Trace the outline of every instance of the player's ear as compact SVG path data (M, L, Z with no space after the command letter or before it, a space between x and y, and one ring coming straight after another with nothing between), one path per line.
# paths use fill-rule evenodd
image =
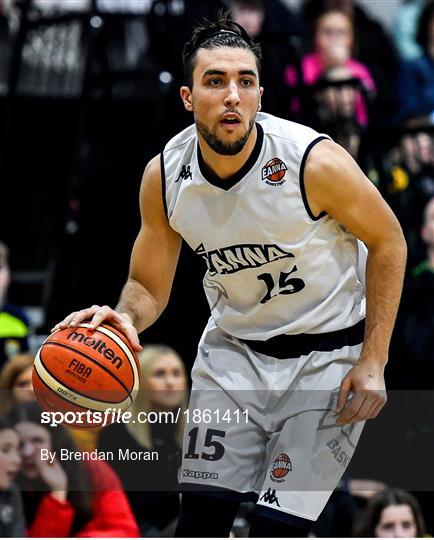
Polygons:
M180 89L180 95L182 100L184 104L185 109L190 112L194 111L193 110L193 105L192 94L190 88L187 86L182 86Z
M262 107L261 100L263 93L264 89L265 88L261 87L259 89L259 98L257 110L258 112L260 111Z

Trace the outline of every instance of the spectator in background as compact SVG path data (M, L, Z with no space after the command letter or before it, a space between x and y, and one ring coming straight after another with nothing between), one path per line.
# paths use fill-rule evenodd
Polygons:
M262 98L262 110L268 113L284 117L288 115L288 104L289 93L284 81L284 73L286 65L298 61L298 45L300 41L297 30L299 26L297 17L285 6L278 0L230 0L228 4L231 19L244 27L252 39L261 44L262 52L261 86L266 88Z
M397 86L398 100L398 121L404 122L417 117L427 117L431 123L434 123L434 0L430 0L421 13L419 20L417 34L417 41L422 48L423 54L417 59L403 63L401 68Z
M385 168L383 178L388 178L387 193L388 201L398 218L403 229L408 245L409 268L413 266L425 257L425 248L420 238L420 233L424 209L427 203L434 195L434 126L428 125L425 120L418 125L404 127L396 133L396 140L388 152L384 152L382 157Z
M154 450L158 452L159 458L158 462L149 462L148 466L143 462L135 462L115 459L112 464L122 481L140 528L141 536L158 536L177 518L179 511L179 496L177 492L177 479L178 455L182 446L182 437L184 426L184 412L187 402L187 379L184 364L176 352L168 346L160 345L148 345L139 354L141 384L139 394L129 409L137 422L113 424L103 429L100 436L99 450L118 452L119 448L132 451ZM177 424L169 422L144 423L136 419L140 412L148 413L151 411L173 412L180 417Z
M7 302L7 294L10 282L9 251L6 245L0 239L0 369L7 359L19 353L28 351L29 347L28 342L29 327L29 322L22 308L13 305Z
M421 56L422 50L416 40L417 27L421 11L424 7L426 0L402 0L395 17L393 28L394 30L392 35L397 49L399 51L401 59L406 60L412 60Z
M375 84L367 68L362 64L352 58L352 50L354 38L354 30L350 16L345 11L332 9L325 11L319 15L315 23L314 38L314 52L305 55L302 60L302 71L305 84L309 86L314 85L322 78L334 80L338 78L343 79L358 78L368 92L375 92ZM348 99L343 98L340 104L350 108L347 112L352 113L355 107L356 118L360 125L366 126L368 122L367 106L362 97L358 95ZM290 65L286 70L286 82L293 87L297 81L295 80L296 74L294 69Z
M0 414L4 414L16 404L22 403L36 400L35 395L33 390L32 379L34 356L30 354L19 354L9 359L0 371ZM95 449L99 428L89 428L87 429L69 429L69 433L80 450L91 451Z
M399 489L386 489L373 497L369 502L363 515L355 534L356 537L383 537L390 538L397 537L408 538L423 537L425 534L425 523L417 500L409 493Z
M78 460L73 458L60 462L59 458L61 449L73 452L78 451L66 429L41 424L41 410L37 404L31 402L16 406L10 412L9 417L21 439L20 449L22 461L22 468L17 480L22 493L27 526L27 535L31 537L138 537L138 529L127 500L118 478L108 464L100 460ZM53 464L41 459L41 449L57 452Z
M411 362L414 367L411 387L415 388L434 389L434 197L428 203L424 211L424 220L421 232L421 237L427 248L427 258L412 270L405 293L403 305L405 322L404 323L404 342L407 353L405 363Z
M0 417L0 537L25 537L25 523L21 498L19 493L13 482L14 479L19 470L21 463L21 459L19 453L19 437L10 424L4 419Z
M34 357L30 354L20 354L9 359L0 371L0 413L5 414L15 404L35 400L32 383L32 373Z
M378 481L367 479L351 478L345 475L332 495L316 523L313 525L312 532L315 537L351 537L361 508L364 508L367 501L377 493L387 488L384 483Z
M367 67L376 85L377 91L377 97L373 109L373 113L371 117L371 122L374 126L383 127L386 122L390 121L395 110L395 89L398 66L398 56L392 41L380 23L371 18L362 6L353 0L304 0L301 7L301 12L305 27L305 35L308 42L312 40L313 32L313 23L317 18L318 14L328 9L339 9L345 11L351 17L355 31L354 58Z
M349 151L353 156L357 154L358 146L358 141L347 137L348 128L343 123L349 124L354 136L368 124L368 114L366 101L362 95L355 87L354 83L334 86L331 82L357 79L366 93L374 94L375 90L375 84L367 68L362 64L352 58L352 51L354 39L354 31L351 18L346 11L333 8L320 13L315 21L314 40L314 51L304 56L301 63L303 82L307 87L315 85L318 89L315 93L316 106L308 105L307 109L318 111L319 121L318 128L328 132ZM287 84L293 87L298 84L297 73L293 66L288 66L285 73ZM318 85L321 81L325 87L319 90ZM340 135L344 130L345 138Z

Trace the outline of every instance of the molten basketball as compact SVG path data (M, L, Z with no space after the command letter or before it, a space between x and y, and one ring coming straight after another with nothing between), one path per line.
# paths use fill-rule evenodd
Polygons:
M50 412L69 412L96 411L103 412L110 408L125 411L135 399L139 388L139 378L138 359L126 337L113 327L104 324L91 331L88 323L81 323L77 327L58 330L47 338L35 357L32 381L36 397L42 408ZM96 426L96 423L68 423L68 426L83 427Z

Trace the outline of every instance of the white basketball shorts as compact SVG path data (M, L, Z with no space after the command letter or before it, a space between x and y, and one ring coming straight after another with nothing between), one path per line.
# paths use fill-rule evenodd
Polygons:
M363 422L337 427L335 410L340 382L360 357L363 329L360 323L351 329L327 334L322 342L312 336L313 348L324 349L307 352L306 338L291 340L292 336L286 336L290 356L282 359L282 342L278 342L279 350L270 355L252 350L251 342L244 342L221 331L211 319L201 339L192 373L193 386L187 413L179 480L187 489L228 490L257 498L257 512L288 521L316 520L339 481L351 459L363 427Z

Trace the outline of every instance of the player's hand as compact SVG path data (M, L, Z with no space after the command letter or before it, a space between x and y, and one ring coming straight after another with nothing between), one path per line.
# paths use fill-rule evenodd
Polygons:
M123 333L128 339L135 351L140 352L142 348L140 344L136 328L135 328L129 315L125 313L119 313L106 305L104 306L93 305L92 307L71 313L67 317L52 328L51 332L61 329L72 328L85 321L90 321L90 330L94 329L102 323L107 322Z
M362 421L368 419L375 418L380 412L387 400L384 377L384 369L377 363L361 359L349 372L342 381L340 387L337 404L337 410L338 416L336 422L337 426ZM348 399L351 392L353 394L352 398Z

